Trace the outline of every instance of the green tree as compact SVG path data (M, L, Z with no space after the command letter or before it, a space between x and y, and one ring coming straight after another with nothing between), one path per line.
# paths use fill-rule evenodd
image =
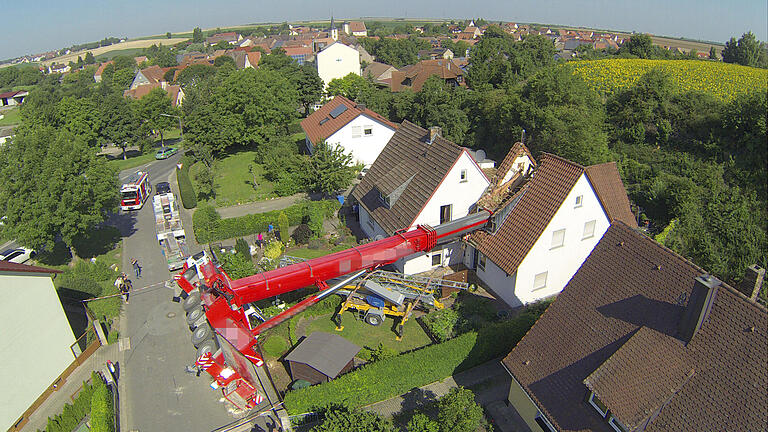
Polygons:
M170 48L161 44L154 53L150 53L148 57L151 62L163 68L177 66L177 63L175 55Z
M278 217L278 227L281 233L288 233L290 225L289 226L289 221L284 211L281 211Z
M337 78L330 81L326 90L327 94L331 96L341 95L353 101L357 100L364 91L373 85L368 80L354 73L351 73L342 78Z
M460 88L450 88L439 76L432 76L427 79L420 91L415 95L415 121L425 128L435 126L441 127L444 137L456 143L462 144L469 126L469 120L464 111L460 108L461 100L465 90Z
M352 409L340 406L332 406L323 410L324 418L321 424L312 428L311 432L337 432L341 431L348 432L393 432L396 430L389 421L383 419L375 413L364 411L358 408Z
M52 127L39 124L19 127L15 139L5 145L0 155L0 209L7 218L6 230L23 245L39 250L45 249L50 251L58 237L71 248L74 240L107 219L107 212L117 208L117 175L105 160L96 156L96 150L79 137L67 131L60 131Z
M421 412L414 414L410 421L408 422L407 427L408 432L439 432L440 428L439 424Z
M339 145L331 146L324 142L320 142L315 147L310 162L311 171L310 175L312 179L311 186L314 191L320 192L326 195L332 195L338 191L345 189L351 184L355 174L354 168L350 166L352 159L351 154L345 153L343 148Z
M318 75L316 68L309 64L305 64L299 68L295 81L299 103L303 105L305 112L305 116L309 115L311 106L321 100L323 89L323 82Z
M223 67L227 65L233 69L235 69L236 65L235 60L231 57L227 55L222 55L215 58L214 61L213 65L215 68L219 68Z
M98 140L98 132L102 127L103 118L96 102L91 99L84 98L64 97L57 105L61 122L61 126L66 130L83 139L88 145L96 147Z
M89 65L95 63L95 59L92 53L90 52L91 51L87 52L84 60L86 65L87 64Z
M173 38L172 37L172 33L171 32L167 32L166 34L166 38L169 39Z
M449 392L441 398L438 404L438 420L441 432L475 432L479 427L483 418L483 409L474 401L474 394L471 390L460 387L456 388L451 388Z
M99 131L99 140L102 145L111 143L123 149L123 159L127 158L125 150L127 146L135 144L138 137L137 132L139 124L129 103L121 94L115 93L109 93L99 104L102 119Z
M737 40L733 37L726 43L722 53L723 61L727 63L736 63L746 66L768 68L768 55L765 44L756 39L755 35L751 31L744 34Z
M631 54L640 58L647 59L653 57L654 51L651 37L647 34L636 34L631 36L629 40L625 41L621 47L619 52Z
M713 45L710 48L709 55L709 59L713 60L717 60L718 58L716 51Z
M509 35L497 26L492 25L485 32L482 39L471 49L470 64L468 76L469 82L474 89L481 89L488 86L497 87L502 87L529 77L541 68L554 64L555 47L551 40L543 36L538 35L528 36L518 43Z
M157 88L152 90L145 96L138 100L134 104L137 118L141 125L141 132L146 136L156 131L159 135L161 140L161 146L164 146L163 130L172 127L175 123L175 119L164 115L177 115L177 111L172 105L171 100L167 93L162 88Z
M199 27L195 27L193 31L193 35L192 40L193 43L203 43L205 40L205 38L202 31Z
M201 198L215 198L216 194L215 189L215 181L212 169L203 164L194 176L198 186L197 191Z
M177 83L186 91L191 88L195 87L203 81L216 75L216 70L214 66L202 64L193 64L182 70L177 79ZM189 102L185 99L185 105Z

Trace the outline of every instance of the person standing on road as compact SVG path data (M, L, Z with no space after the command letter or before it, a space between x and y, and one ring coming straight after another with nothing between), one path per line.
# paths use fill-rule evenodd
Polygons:
M132 265L134 270L136 274L136 279L140 278L142 269L137 259L133 258L132 261Z
M258 233L257 241L257 245L260 249L263 245L263 236L261 232Z
M130 281L125 274L126 273L121 273L115 281L115 285L118 289L126 304L129 304L129 298L131 286L131 282Z

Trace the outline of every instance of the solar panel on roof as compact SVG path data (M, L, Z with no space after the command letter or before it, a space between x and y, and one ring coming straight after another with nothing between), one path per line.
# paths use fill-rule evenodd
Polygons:
M324 117L326 118L321 119L319 123L321 125L322 125L328 121L329 120L328 117Z
M347 110L347 106L346 105L342 105L338 107L337 107L331 111L330 115L332 118L336 118Z

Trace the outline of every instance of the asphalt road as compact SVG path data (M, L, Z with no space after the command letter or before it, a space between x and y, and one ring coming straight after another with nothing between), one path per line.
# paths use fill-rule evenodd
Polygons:
M124 236L123 268L131 270L130 258L137 257L143 269L140 278L130 275L135 291L148 286L155 287L133 294L121 317L121 348L131 347L122 351L123 359L120 365L121 431L210 431L233 421L240 416L228 412L225 404L220 401L221 395L210 388L210 378L204 374L199 377L185 372L185 367L195 362L195 350L190 341L191 334L187 326L184 312L180 304L170 301L176 290L166 287L164 283L172 278L156 241L151 201L147 201L141 210L123 214L114 219ZM178 154L167 160L155 162L120 174L121 181L132 172L141 169L149 170L151 184L168 180L178 197L174 168L180 157ZM191 221L184 217L184 223L188 236L192 238ZM193 243L190 247L192 253L199 251L200 247Z

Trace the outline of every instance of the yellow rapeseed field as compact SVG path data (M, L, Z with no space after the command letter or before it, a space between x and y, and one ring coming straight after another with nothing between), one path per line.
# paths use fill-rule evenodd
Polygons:
M757 90L768 91L768 70L712 61L680 60L609 59L604 60L568 62L565 66L572 69L574 73L580 76L593 88L603 94L610 94L619 89L631 86L645 73L655 68L667 72L675 86L682 92L694 90L706 91L724 100L728 100L737 94Z

